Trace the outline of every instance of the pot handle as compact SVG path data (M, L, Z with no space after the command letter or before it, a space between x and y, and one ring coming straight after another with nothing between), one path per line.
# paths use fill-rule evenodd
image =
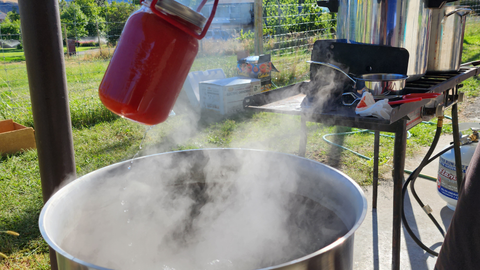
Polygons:
M351 80L352 80L354 84L353 88L357 87L356 86L356 80L354 79L341 69L337 66L329 63L314 61L305 61L308 63L313 64L317 64L326 66L336 70L340 72L346 76Z
M461 64L462 67L471 66L469 65L476 66L480 65L480 60L475 60L477 61L474 61L466 63Z
M445 15L444 17L447 17L454 14L458 14L459 16L463 17L471 13L472 10L469 8L458 8L453 11L446 14Z

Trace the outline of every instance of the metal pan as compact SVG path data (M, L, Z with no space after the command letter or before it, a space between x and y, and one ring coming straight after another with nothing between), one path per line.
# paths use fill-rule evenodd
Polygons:
M313 64L317 64L329 67L336 70L340 72L349 78L354 84L353 88L359 93L366 91L370 92L374 95L380 95L388 93L396 94L400 94L400 91L404 89L407 80L407 76L402 74L384 73L376 73L364 74L359 77L354 78L349 75L338 67L332 64L323 62L313 61L307 61L307 63Z

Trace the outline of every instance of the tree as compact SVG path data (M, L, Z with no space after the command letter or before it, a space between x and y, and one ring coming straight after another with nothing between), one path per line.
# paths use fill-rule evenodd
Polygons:
M20 20L12 21L7 17L0 25L0 33L3 37L3 39L13 39L20 40Z
M104 11L106 6L109 2L97 0L75 0L75 3L80 6L80 8L85 16L87 17L88 23L85 28L88 32L88 36L92 37L94 36L101 35L104 31L106 27L105 17L105 13ZM97 33L97 24L98 28L99 33Z
M7 37L3 39L13 39L20 40L20 31L21 33L20 26L20 16L16 9L11 10L13 11L8 12L5 19L0 25L0 34L5 37Z
M60 14L61 21L66 27L67 33L67 37L73 37L78 38L87 36L88 34L86 27L88 23L88 19L81 9L79 5L73 1L69 3L61 3L61 7ZM62 30L64 29L62 26Z
M10 20L12 22L21 20L20 19L20 15L15 7L14 9L13 7L12 11L8 12L6 16L6 18Z
M121 2L112 2L107 8L106 12L106 16L105 16L108 27L107 28L107 38L108 42L112 44L116 44L124 27L126 21L130 15L136 8L135 6L127 3Z

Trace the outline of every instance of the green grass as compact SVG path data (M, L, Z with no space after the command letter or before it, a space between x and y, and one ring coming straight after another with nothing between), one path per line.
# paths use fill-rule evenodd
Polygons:
M473 21L467 20L466 30L465 28L464 47L462 57L462 63L473 62L471 61L480 60L480 21L478 20ZM464 87L460 90L465 93L466 93L467 97L475 97L479 96L480 82L480 78L477 76L467 80L463 82Z
M25 59L23 49L9 48L2 48L1 51L1 60L4 62L10 62L25 61Z
M25 58L23 49L9 48L2 48L0 52L0 60L5 63L16 62L25 61ZM76 52L83 52L98 48L98 46L83 46L79 47L76 47ZM63 50L66 55L67 51L67 50L65 46Z
M97 87L109 62L97 57L66 57L66 68L73 133L77 177L111 164L132 158L139 150L139 145L144 135L145 127L116 116L104 108L98 98ZM171 117L163 124L155 126L148 132L140 155L186 149L236 147L262 149L297 154L300 140L300 117L276 114L246 112L216 121L203 119L199 122L189 120L185 114ZM19 238L0 233L0 250L9 258L0 262L0 269L48 269L48 247L41 237L38 228L38 216L43 205L37 151L31 151L0 157L0 230L13 230L20 233ZM339 168L362 185L371 185L373 162L346 151L342 151L324 141L324 135L359 130L340 127L329 127L314 123L307 123L308 140L306 157ZM17 122L29 126L34 126L31 114L27 76L24 62L11 62L4 60L0 72L0 119L13 119ZM303 62L310 56L302 52L296 52L289 55L273 58L274 65L282 72L272 74L277 85L285 85L308 78L308 65ZM369 158L373 157L373 135L366 131L349 135L330 135L328 139L343 145ZM236 57L232 55L209 57L201 55L194 62L192 70L204 70L222 67L228 77L236 75ZM429 146L436 126L422 123L410 130L412 137L408 140L407 155L414 155L419 146ZM480 28L478 24L469 24L465 36L464 61L480 60ZM391 172L394 139L382 136L380 143L380 175ZM480 87L478 77L465 81L463 90L469 98L476 95ZM12 55L20 53L14 49L6 53ZM448 120L445 129L450 132Z

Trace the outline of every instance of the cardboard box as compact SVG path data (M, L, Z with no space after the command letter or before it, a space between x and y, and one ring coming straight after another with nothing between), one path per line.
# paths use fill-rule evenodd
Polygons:
M237 53L237 75L242 76L253 78L261 79L261 92L265 92L272 89L271 74L272 71L279 72L272 63L270 54L268 54L257 56L250 56L242 58Z
M13 122L10 118L9 120L0 121L0 154L11 154L22 151L22 150L35 149L36 147L34 132L33 128L23 126L17 123Z
M243 99L248 96L255 94L260 93L260 80L252 78L240 77L232 77L234 78L229 78L217 80L204 81L199 84L201 108L215 111L223 115L237 112L243 110Z

